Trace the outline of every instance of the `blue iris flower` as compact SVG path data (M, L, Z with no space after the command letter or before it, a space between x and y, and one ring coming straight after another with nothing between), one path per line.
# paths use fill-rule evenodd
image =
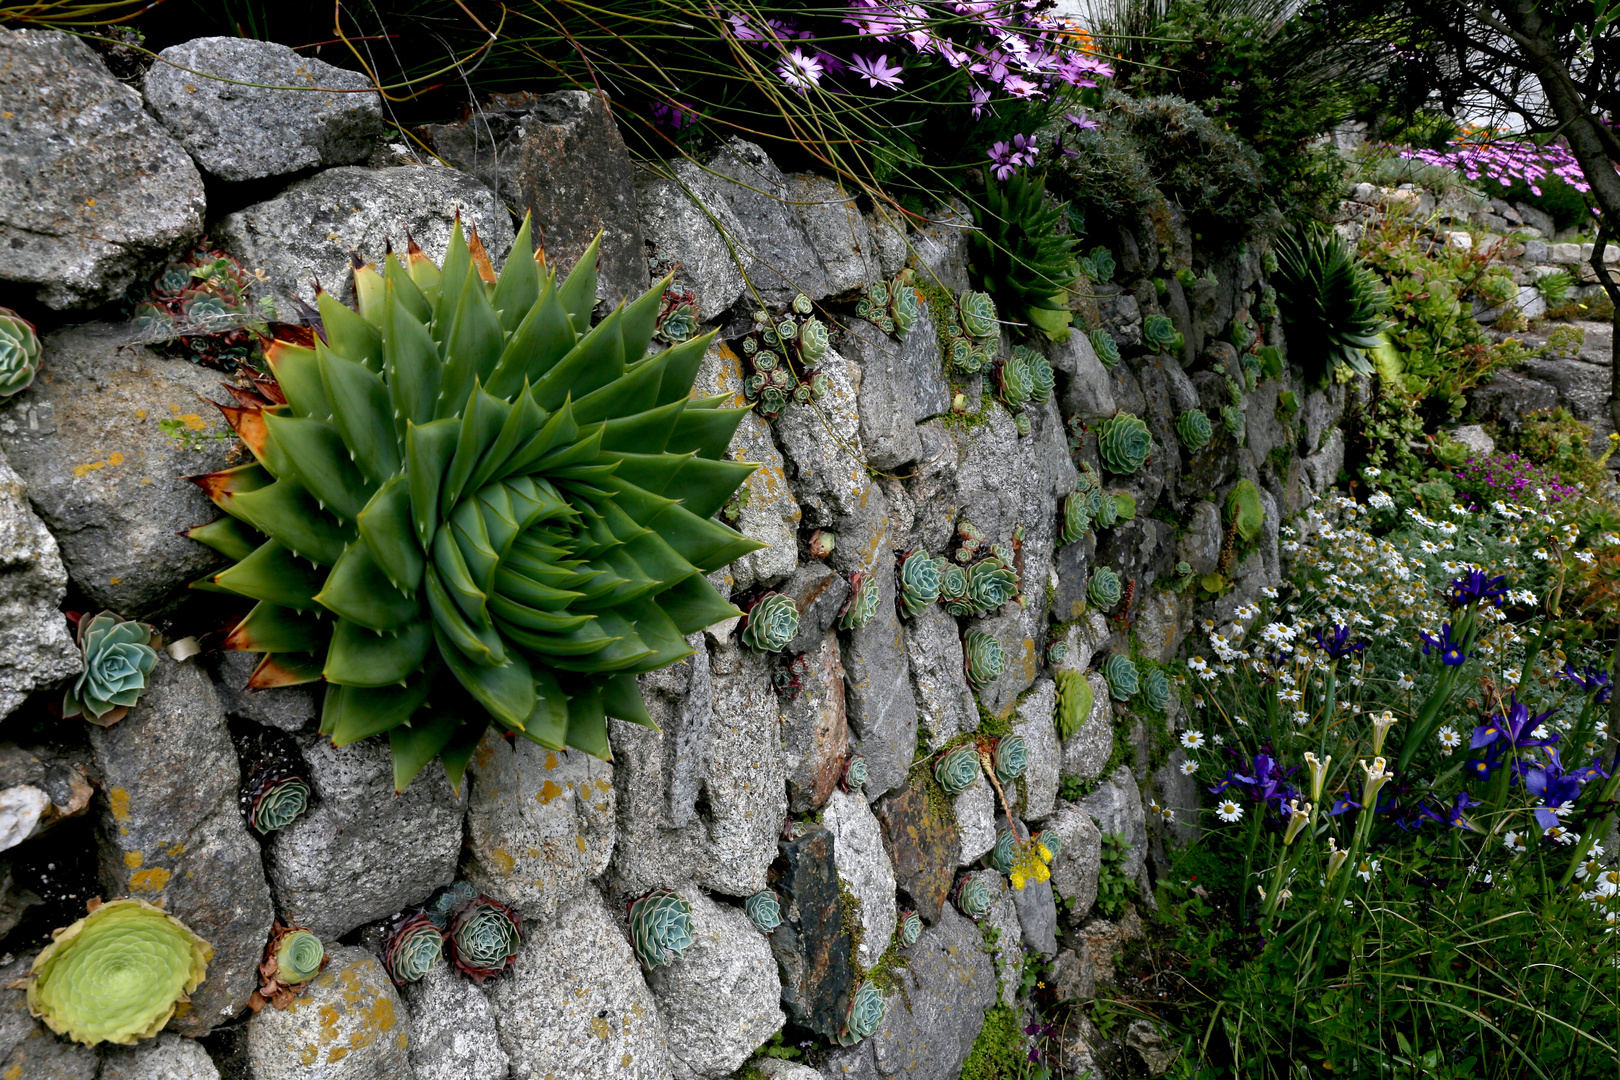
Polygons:
M1501 744L1504 748L1519 750L1548 746L1558 741L1561 736L1554 734L1545 739L1535 739L1531 735L1543 722L1557 711L1557 707L1533 716L1526 705L1517 701L1515 692L1504 715L1490 718L1486 723L1475 727L1469 749L1478 749L1494 744Z
M1570 681L1588 692L1596 690L1595 703L1600 705L1608 703L1613 689L1609 673L1597 665L1588 663L1578 672L1570 663L1566 662L1562 671L1554 677Z
M1425 632L1419 631L1422 642L1422 653L1427 657L1433 650L1438 652L1443 664L1454 667L1461 665L1468 657L1463 640L1452 638L1452 628L1450 622L1445 622L1442 626L1439 638L1433 637Z
M1552 827L1559 821L1554 811L1577 798L1582 785L1591 779L1608 776L1597 758L1589 765L1565 772L1563 768L1556 748L1548 747L1545 752L1548 760L1545 764L1538 762L1527 765L1520 769L1525 789L1531 794L1542 799L1543 805L1533 812L1544 830Z
M1489 579L1484 572L1477 570L1470 570L1462 577L1451 581L1450 601L1454 607L1460 607L1472 602L1484 600L1492 601L1496 607L1501 608L1506 592L1505 577L1501 575Z
M1314 636L1315 644L1332 660L1337 660L1365 650L1368 642L1364 640L1349 642L1350 627L1339 625L1330 628L1326 631L1317 631Z
M1479 800L1473 798L1467 791L1457 793L1449 809L1442 803L1438 810L1426 805L1420 807L1418 813L1419 821L1431 821L1469 831L1480 831L1466 816L1466 811L1473 806L1479 805Z

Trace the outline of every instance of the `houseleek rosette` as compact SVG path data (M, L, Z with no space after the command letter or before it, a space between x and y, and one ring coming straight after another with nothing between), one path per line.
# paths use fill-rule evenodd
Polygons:
M983 917L989 913L991 904L989 889L978 874L970 874L962 877L956 889L955 902L960 912L967 917L975 920Z
M1098 451L1103 464L1112 472L1122 475L1132 474L1145 463L1152 451L1152 438L1146 423L1133 414L1122 412L1106 419L1098 426Z
M443 930L425 911L419 910L396 922L384 944L383 955L384 964L396 986L418 981L440 962L443 956L444 940Z
M777 896L773 891L766 889L751 895L744 902L744 910L757 929L762 933L769 934L781 924L780 904Z
M1213 438L1213 427L1207 415L1201 409L1192 409L1180 414L1175 423L1175 428L1178 438L1189 451L1197 451L1207 446Z
M1104 366L1111 369L1119 363L1121 356L1117 341L1106 329L1098 328L1090 332L1089 339L1098 358Z
M1000 738L997 742L993 757L993 761L997 779L1004 784L1012 781L1023 775L1028 765L1028 744L1021 735L1011 734Z
M1087 597L1091 604L1103 611L1108 611L1118 604L1122 595L1122 584L1117 574L1111 567L1099 566L1093 572L1087 587Z
M456 224L442 270L413 246L404 262L390 253L381 272L368 265L355 269L358 312L320 294L322 337L307 345L277 340L266 353L286 403L225 408L256 461L198 480L229 517L188 533L238 561L208 585L259 601L226 640L227 647L267 653L248 685L258 688L324 679L328 683L320 730L339 746L387 732L400 789L437 755L456 784L489 722L555 750L568 746L608 758L607 716L652 726L635 678L691 654L684 635L738 613L703 576L760 546L712 518L754 467L723 459L743 411L717 408L723 398L690 398L691 385L711 334L647 355L667 280L590 326L596 291L594 243L561 284L530 257L527 221L498 279L474 234L470 243Z
M1004 875L1010 873L1016 859L1018 840L1016 835L1011 829L1003 828L998 832L996 842L986 857L986 862L991 868Z
M629 913L632 946L640 962L649 970L672 964L683 956L693 942L693 932L690 903L672 890L656 890L632 903Z
M497 976L513 963L521 945L521 927L518 915L509 905L480 894L458 910L451 920L446 938L450 944L452 962L456 968L475 982L482 983Z
M923 927L922 921L918 913L913 910L907 910L901 914L899 922L899 932L902 945L909 946L915 944L920 937Z
M838 1044L846 1046L853 1045L875 1033L881 1025L886 1011L886 1000L880 988L871 983L864 983L855 991L846 1020L837 1037Z
M898 562L899 596L901 607L905 615L915 617L939 600L941 588L941 573L946 564L946 560L931 558L925 550L912 548Z
M999 639L983 631L969 630L964 638L964 664L967 681L975 689L981 688L996 680L1005 671L1005 654Z
M1104 677L1108 684L1111 696L1116 700L1126 701L1139 691L1139 674L1136 665L1128 657L1118 654L1111 654L1105 660L1102 669Z
M286 926L276 923L259 969L260 983L249 999L249 1007L257 1013L268 1003L283 1011L291 1005L300 987L318 975L327 962L325 946L316 935L304 927Z
M0 401L12 396L29 387L38 373L41 351L41 345L33 325L9 308L0 307Z
M981 769L976 746L970 743L953 748L941 755L934 768L935 778L947 795L954 796L966 790L980 777Z
M127 898L98 904L82 919L54 933L52 942L34 959L27 989L28 1011L60 1035L89 1046L105 1042L127 1044L155 1036L204 978L214 949L173 916L145 901Z
M741 634L743 642L757 652L777 652L786 647L798 632L798 612L794 602L789 596L769 591L749 609Z
M856 571L851 578L851 595L838 620L839 629L859 629L869 624L876 615L881 595L877 579L870 573Z
M82 717L104 728L123 718L145 692L148 678L156 665L155 629L147 624L121 618L112 612L106 611L80 620L76 639L83 657L84 670L65 692L62 710L64 719Z
M1163 712L1170 696L1170 686L1167 678L1159 668L1148 668L1141 674L1139 694L1142 702L1152 712Z
M287 827L308 809L311 790L307 780L301 776L283 771L268 771L255 780L250 796L249 822L260 836Z
M847 792L853 792L860 789L867 782L868 768L866 760L863 755L853 754L846 765L840 781L842 788Z
M1057 710L1058 733L1061 741L1067 741L1082 725L1090 714L1094 701L1094 693L1088 680L1083 674L1069 670L1059 670L1056 675L1058 705Z

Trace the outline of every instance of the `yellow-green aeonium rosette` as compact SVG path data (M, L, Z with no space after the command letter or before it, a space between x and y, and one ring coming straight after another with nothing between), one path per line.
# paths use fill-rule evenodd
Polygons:
M214 949L176 918L142 899L123 898L95 905L85 917L54 934L54 940L35 958L26 991L29 1011L60 1035L90 1046L103 1042L130 1044L156 1035L204 978Z
M667 280L591 325L596 280L594 243L562 283L531 257L526 221L498 278L477 241L455 228L442 270L416 250L355 269L356 312L320 294L321 336L308 346L278 340L266 353L286 403L226 411L257 460L198 481L230 516L189 533L238 561L209 584L259 601L226 641L229 647L267 653L250 686L326 681L321 731L339 745L388 733L400 789L437 755L456 783L489 721L555 750L568 746L608 758L607 716L652 726L635 678L691 654L684 636L738 613L704 577L760 546L712 518L755 466L725 459L724 452L745 411L718 408L726 397L692 398L692 383L712 334L648 354Z

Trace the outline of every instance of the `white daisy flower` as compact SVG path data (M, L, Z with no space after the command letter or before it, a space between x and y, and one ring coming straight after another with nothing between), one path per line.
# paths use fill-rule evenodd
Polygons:
M1181 735L1180 740L1182 747L1192 750L1201 748L1204 744L1205 740L1203 733L1199 730L1188 730Z
M1509 831L1504 838L1504 844L1508 849L1516 854L1520 854L1525 853L1528 849L1524 839L1518 831Z
M1441 745L1443 753L1448 756L1462 745L1462 740L1457 731L1449 726L1445 726L1438 732L1437 737Z
M1243 807L1229 799L1218 804L1215 811L1218 817L1224 822L1237 822L1243 815Z
M1196 761L1188 760L1182 763L1179 768L1182 775L1187 776L1194 775L1198 770L1199 766Z

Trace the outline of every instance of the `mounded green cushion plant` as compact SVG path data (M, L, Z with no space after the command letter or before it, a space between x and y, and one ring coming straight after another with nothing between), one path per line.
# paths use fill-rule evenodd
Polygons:
M1090 714L1094 699L1094 693L1090 684L1083 674L1069 670L1060 670L1056 673L1057 695L1057 726L1060 740L1066 741L1077 732Z
M38 373L41 351L41 345L33 325L8 308L0 307L0 401L16 394L29 387Z
M63 695L62 715L66 719L81 717L104 728L124 718L145 691L148 678L156 665L157 655L153 643L157 640L154 628L144 623L123 619L108 610L80 620L76 639L83 657L84 669Z
M1310 382L1324 384L1341 365L1362 376L1375 372L1366 350L1377 348L1384 339L1389 298L1371 269L1364 265L1344 238L1331 229L1314 229L1299 235L1282 236L1276 248L1279 271L1275 283L1291 354L1301 363Z
M1133 414L1122 412L1106 419L1098 426L1098 447L1102 463L1112 472L1122 475L1132 474L1145 463L1152 451L1152 436L1145 422Z
M1192 409L1180 414L1175 423L1175 429L1182 444L1190 451L1200 450L1209 444L1213 437L1213 427L1207 415L1201 409Z
M1246 542L1251 543L1258 539L1264 526L1264 511L1258 488L1251 480L1240 480L1226 498L1226 516L1239 537Z
M140 899L124 898L96 905L85 917L54 934L53 939L33 961L26 997L29 1011L59 1035L92 1046L102 1042L127 1044L155 1036L204 978L214 949L175 917Z
M190 532L238 561L211 579L213 587L259 601L226 641L228 647L268 653L250 686L327 681L320 731L340 745L388 732L400 789L437 755L458 785L467 760L489 722L556 750L568 745L607 758L607 716L651 726L635 677L691 654L683 635L738 613L703 576L760 546L712 518L755 466L725 460L724 451L744 413L689 394L710 334L647 356L667 280L590 326L596 291L594 243L561 284L530 257L527 220L499 278L456 226L442 270L416 251L355 272L358 312L320 295L324 337L309 346L277 340L267 357L287 403L235 410L231 419L257 460L199 481L230 518Z

